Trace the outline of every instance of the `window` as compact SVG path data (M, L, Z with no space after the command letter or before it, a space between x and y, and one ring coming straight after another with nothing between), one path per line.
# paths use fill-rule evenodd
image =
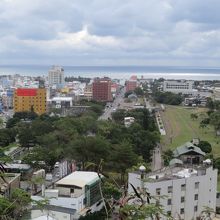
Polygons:
M171 211L167 211L167 216L171 216Z
M181 186L181 191L185 191L186 187L185 183L184 185L183 183Z
M172 200L170 199L167 200L167 205L171 205L172 204Z
M184 203L185 201L185 197L181 197L181 203Z
M173 191L173 187L172 186L168 186L168 193L172 193Z
M198 194L195 194L194 196L194 200L198 200Z
M195 189L198 189L199 187L199 182L195 182Z
M194 212L197 212L198 208L198 206L194 206Z
M161 189L159 188L157 188L156 191L156 195L160 195L160 193Z
M181 208L180 210L180 214L184 214L184 208Z

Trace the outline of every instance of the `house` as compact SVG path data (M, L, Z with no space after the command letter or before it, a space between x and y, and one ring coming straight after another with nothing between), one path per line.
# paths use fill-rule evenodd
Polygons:
M186 143L176 148L173 152L174 157L180 159L184 163L193 164L197 164L202 163L203 159L204 159L205 153L198 147L194 144L190 142L186 142Z
M100 189L100 183L101 179L96 172L76 171L56 182L54 189L46 189L43 193L42 191L42 196L33 196L32 199L38 201L46 198L49 202L46 208L51 211L53 215L52 215L56 220L58 217L58 213L66 214L70 220L75 219L79 219L80 216L84 216L88 213L98 211L103 207L103 203L101 198Z

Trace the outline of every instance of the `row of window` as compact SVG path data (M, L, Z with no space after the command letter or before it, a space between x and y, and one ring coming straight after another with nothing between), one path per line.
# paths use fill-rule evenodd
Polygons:
M173 187L172 186L168 186L167 191L168 193L172 193L173 191ZM156 188L156 195L160 195L161 191L161 188ZM185 191L186 190L186 186L187 185L183 184L181 186L181 191ZM198 189L199 187L199 182L195 182L195 189Z
M189 89L189 86L166 86L167 89Z
M183 207L182 209L181 207L180 212L181 215L185 213L185 211ZM194 212L197 212L198 210L198 206L194 206ZM171 216L171 211L167 211L167 215L170 216Z
M172 205L172 199L168 199L167 201L167 205ZM185 202L185 198L183 195L180 200L181 200L181 203L184 203ZM198 199L198 194L195 194L194 196L194 200L197 201Z

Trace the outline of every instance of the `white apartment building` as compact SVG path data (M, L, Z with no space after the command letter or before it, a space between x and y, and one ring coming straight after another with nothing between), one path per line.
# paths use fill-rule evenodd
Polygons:
M137 172L129 173L129 178L128 182L133 184L137 190L143 188L152 195L151 196L155 198L150 201L154 203L159 202L164 208L165 213L172 216L174 219L178 219L191 220L195 220L201 213L204 209L204 207L209 207L215 210L216 206L216 199L217 177L217 170L213 168L210 164L206 164L194 166L184 165L182 161L178 159L174 159L169 167L166 167L160 170L148 174L144 174L144 178L146 181L141 181L141 171ZM129 186L128 192L133 194L133 189ZM168 218L161 216L160 218L164 220ZM143 173L142 176L143 179Z
M64 69L62 67L58 66L52 66L48 73L48 78L49 86L58 88L62 88L64 85Z
M47 206L47 210L49 210L51 216L55 219L67 219L72 220L79 219L79 217L93 212L98 211L103 207L103 203L101 197L99 185L101 180L96 172L76 171L61 179L55 183L55 188L51 189L43 190L43 196L32 196L32 199L38 201L46 198L49 202Z
M172 80L168 81L164 81L163 87L163 91L166 92L170 92L178 94L178 93L187 94L193 94L194 91L193 88L194 81L182 81L184 80L177 81Z

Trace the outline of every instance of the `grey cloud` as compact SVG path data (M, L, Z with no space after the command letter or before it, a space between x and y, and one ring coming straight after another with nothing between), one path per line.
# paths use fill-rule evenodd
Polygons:
M219 0L202 1L200 0L128 0L124 1L118 0L37 0L33 1L27 0L1 0L0 5L0 63L8 62L12 64L27 61L27 63L50 64L53 62L69 65L118 64L152 64L170 65L175 64L187 65L198 64L209 65L216 62L220 56L220 15L218 11L220 4Z

